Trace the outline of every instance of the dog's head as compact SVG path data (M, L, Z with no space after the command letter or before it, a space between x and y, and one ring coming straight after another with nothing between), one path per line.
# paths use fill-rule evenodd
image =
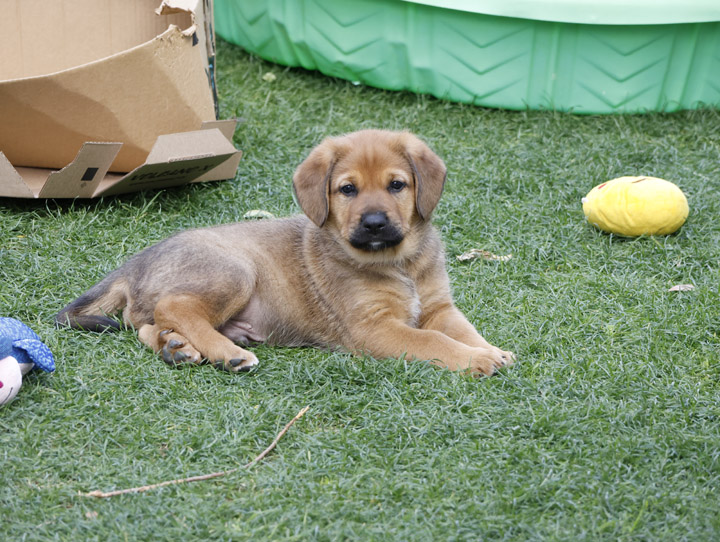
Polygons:
M317 226L335 229L356 255L381 255L402 256L404 245L417 226L427 222L441 195L446 175L445 164L427 145L410 133L375 130L365 130L334 138L328 138L315 148L295 172L293 183L299 204L305 213Z

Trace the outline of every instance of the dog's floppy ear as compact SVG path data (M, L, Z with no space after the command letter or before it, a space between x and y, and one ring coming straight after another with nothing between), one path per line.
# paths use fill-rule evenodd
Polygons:
M419 215L424 221L429 219L441 196L446 178L446 168L444 162L423 142L412 134L404 133L404 140L405 154L415 177L415 187L416 207Z
M304 213L319 227L323 226L329 215L329 188L332 171L337 160L335 147L331 139L326 139L312 151L309 155L297 168L293 177L293 187L299 204Z

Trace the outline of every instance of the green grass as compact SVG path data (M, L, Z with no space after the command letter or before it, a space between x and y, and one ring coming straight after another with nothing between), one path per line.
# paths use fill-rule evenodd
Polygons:
M0 515L4 540L634 540L711 540L720 538L720 293L720 112L698 111L667 115L583 117L547 112L504 112L444 102L423 96L387 92L265 63L221 41L218 62L221 117L242 117L235 143L246 152L235 180L93 201L0 201L0 315L17 317L33 327L56 353L57 372L29 374L16 401L0 410ZM171 371L129 332L99 335L54 329L53 314L133 253L179 229L239 220L247 210L264 209L281 216L298 212L289 188L293 169L322 137L368 127L413 130L426 140L447 162L450 182L434 217L447 246L449 271L459 306L493 344L517 352L520 363L496 377L476 380L416 363L355 358L308 349L256 348L262 366L250 375L230 375L205 367ZM652 175L675 181L688 195L692 214L680 232L670 237L623 239L596 232L585 223L579 200L597 183L625 174ZM233 468L251 460L304 405L312 407L260 465L216 480L101 500L79 496L85 491L119 489ZM454 256L474 247L514 256L510 261L459 263ZM694 283L694 292L667 292L677 283ZM261 79L269 71L278 77L273 83Z

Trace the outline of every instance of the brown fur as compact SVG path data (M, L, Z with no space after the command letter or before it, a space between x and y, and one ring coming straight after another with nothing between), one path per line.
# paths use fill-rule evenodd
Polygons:
M410 133L367 130L323 141L296 170L293 181L298 201L306 215L270 221L240 223L182 232L136 255L58 314L58 323L97 330L119 326L107 316L122 311L124 323L139 329L139 338L171 364L210 361L230 371L247 370L257 364L256 356L238 344L257 342L294 346L313 345L369 354L377 358L396 357L425 360L453 370L468 370L477 374L491 374L499 367L512 363L513 355L488 344L453 304L439 236L430 223L430 216L439 199L445 179L445 165L426 145Z

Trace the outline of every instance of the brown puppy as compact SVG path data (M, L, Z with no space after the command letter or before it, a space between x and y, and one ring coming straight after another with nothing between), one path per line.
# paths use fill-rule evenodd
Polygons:
M323 141L296 170L293 181L298 201L306 216L268 221L240 223L182 232L139 253L57 314L58 323L96 331L120 326L107 316L122 311L123 321L139 330L139 339L161 355L168 364L211 362L229 371L247 371L258 363L256 356L236 343L264 342L290 346L313 345L369 354L377 358L397 357L431 361L438 366L488 375L513 361L513 355L488 344L453 304L440 239L429 218L440 197L447 172L443 163L424 143L410 133L367 130Z

